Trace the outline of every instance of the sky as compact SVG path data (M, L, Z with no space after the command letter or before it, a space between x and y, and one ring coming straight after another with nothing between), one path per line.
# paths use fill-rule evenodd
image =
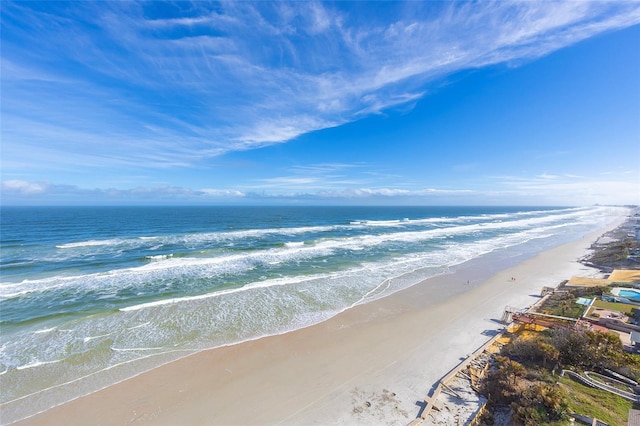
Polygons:
M0 1L1 23L0 151L1 205L199 205L203 204L400 205L543 205L640 204L640 2L579 1L387 2L224 2L182 1L18 2Z

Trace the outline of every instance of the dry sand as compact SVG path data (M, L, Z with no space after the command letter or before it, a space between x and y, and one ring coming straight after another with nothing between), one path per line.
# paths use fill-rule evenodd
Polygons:
M55 425L59 424L102 425L148 424L159 425L195 424L238 425L407 424L419 415L424 400L439 379L502 328L499 320L505 306L523 307L536 302L542 286L554 286L574 275L595 276L595 271L576 262L596 238L623 221L618 222L573 242L541 253L530 259L503 259L491 254L459 266L454 273L436 277L386 298L353 308L323 323L290 333L203 352L166 365L95 393L78 399L25 420L21 424Z

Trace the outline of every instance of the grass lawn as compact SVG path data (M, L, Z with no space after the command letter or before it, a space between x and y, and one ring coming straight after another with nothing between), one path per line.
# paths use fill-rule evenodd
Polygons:
M612 302L608 302L600 300L596 300L593 305L594 306L600 308L623 313L628 316L633 316L634 311L638 309L638 307L624 303Z
M578 298L568 299L563 299L550 297L543 305L539 307L538 312L545 314L573 318L580 318L584 311L585 307L577 304L575 302Z
M633 403L623 398L605 391L585 386L573 380L567 376L560 378L560 382L567 391L569 396L569 410L576 413L586 415L595 418L611 425L627 425L629 409L633 408Z

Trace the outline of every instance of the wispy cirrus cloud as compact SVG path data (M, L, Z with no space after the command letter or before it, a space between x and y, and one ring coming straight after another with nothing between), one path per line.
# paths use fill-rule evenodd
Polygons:
M383 5L390 10L373 16L364 3L354 3L348 8L316 2L270 3L263 2L181 3L116 2L76 3L71 8L54 2L38 9L27 3L3 2L2 96L3 148L6 165L30 163L45 168L51 167L48 154L40 157L29 154L34 148L58 153L58 165L73 163L66 159L77 155L101 160L85 162L93 167L189 167L225 153L290 141L305 133L337 126L392 108L410 105L428 94L428 85L435 79L462 70L503 63L515 64L531 60L598 34L640 23L640 5L636 2L411 2Z
M349 187L360 186L371 183L372 179L352 173L365 165L361 164L324 163L294 166L287 170L287 174L268 178L257 179L250 184L251 188L258 189L271 192L273 194L294 194L304 191L308 194L310 193L317 194L335 187Z

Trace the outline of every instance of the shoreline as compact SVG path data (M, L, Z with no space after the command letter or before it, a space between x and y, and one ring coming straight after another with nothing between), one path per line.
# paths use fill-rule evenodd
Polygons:
M287 333L196 353L20 421L13 424L58 424L72 419L80 424L182 424L205 423L230 424L318 424L329 422L339 424L368 423L389 424L408 423L417 417L423 400L433 389L439 379L500 329L499 317L506 305L523 306L534 303L543 285L555 285L575 274L598 274L594 270L578 263L595 240L605 232L621 225L626 216L579 239L539 253L527 259L511 259L489 254L457 266L454 272L434 277L384 298L348 310L322 323Z

